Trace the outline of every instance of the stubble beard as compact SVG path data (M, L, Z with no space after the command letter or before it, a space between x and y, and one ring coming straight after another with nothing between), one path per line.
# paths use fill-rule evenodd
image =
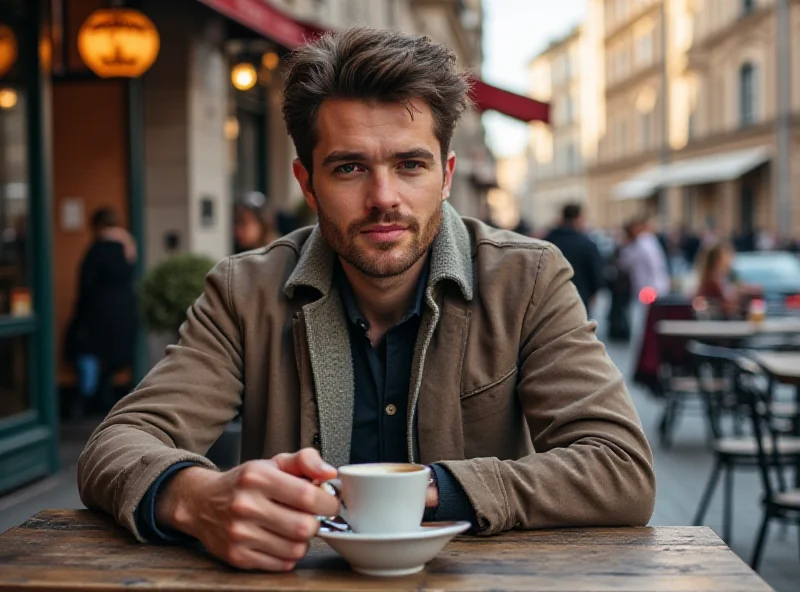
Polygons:
M415 217L402 214L393 210L388 211L374 210L365 218L349 224L344 234L320 206L317 213L321 233L333 250L344 260L366 277L378 279L395 277L404 274L425 255L439 231L442 223L442 205L439 204L423 226ZM411 240L400 255L383 257L367 251L357 243L364 228L377 224L399 224L405 226L412 236ZM379 242L373 246L376 250L387 254L399 247L400 241Z

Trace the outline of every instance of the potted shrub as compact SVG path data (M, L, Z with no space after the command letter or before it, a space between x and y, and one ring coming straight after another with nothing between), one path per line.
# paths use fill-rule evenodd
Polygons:
M143 320L149 329L155 332L166 333L176 335L179 328L185 319L187 310L204 290L205 277L215 264L215 260L202 255L187 253L173 256L156 265L146 272L140 288L140 297Z

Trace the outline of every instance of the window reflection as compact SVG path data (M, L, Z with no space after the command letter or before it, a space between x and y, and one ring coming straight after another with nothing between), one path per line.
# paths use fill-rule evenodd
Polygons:
M12 416L22 412L30 408L28 384L29 349L27 336L19 336L11 338L0 339L0 419Z
M20 89L0 86L0 315L24 316L30 313L28 220L29 212L26 111L25 93Z

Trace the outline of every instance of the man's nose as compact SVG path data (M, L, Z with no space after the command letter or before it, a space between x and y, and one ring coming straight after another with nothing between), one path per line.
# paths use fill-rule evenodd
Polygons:
M382 210L392 209L399 206L400 202L398 189L393 179L391 172L382 168L378 168L374 172L370 179L371 183L368 189L367 203L367 207Z

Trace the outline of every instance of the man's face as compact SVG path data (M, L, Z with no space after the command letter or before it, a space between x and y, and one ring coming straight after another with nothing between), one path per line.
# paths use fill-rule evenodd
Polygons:
M397 103L371 103L355 100L327 100L320 106L317 119L318 143L313 152L313 179L299 161L294 162L294 172L309 204L318 214L320 229L324 237L345 263L368 277L384 278L402 275L423 257L440 229L442 201L449 196L456 155L450 153L446 163L441 162L441 147L435 135L433 113L424 101L414 100L407 106Z

